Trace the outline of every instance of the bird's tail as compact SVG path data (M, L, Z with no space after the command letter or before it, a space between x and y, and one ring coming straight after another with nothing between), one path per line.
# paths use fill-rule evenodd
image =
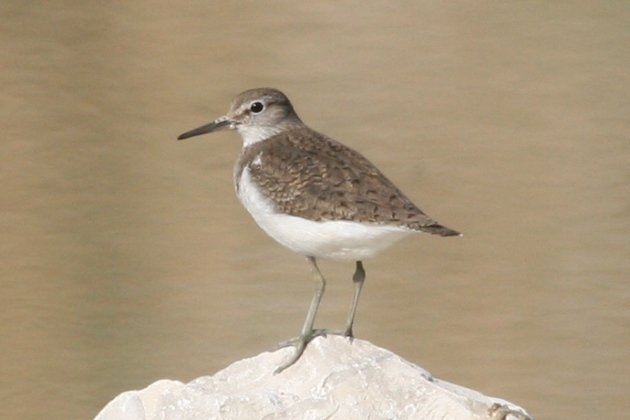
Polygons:
M418 226L418 230L425 232L442 236L462 236L461 232L456 231L441 225L438 223L427 224L429 225Z

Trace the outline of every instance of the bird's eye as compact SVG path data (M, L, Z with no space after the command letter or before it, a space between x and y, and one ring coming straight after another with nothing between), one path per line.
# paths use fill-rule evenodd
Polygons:
M260 113L264 108L264 107L263 103L259 102L255 102L250 105L250 110L254 113Z

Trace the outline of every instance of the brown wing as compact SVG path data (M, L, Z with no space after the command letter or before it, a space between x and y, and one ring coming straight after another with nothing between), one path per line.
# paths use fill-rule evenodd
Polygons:
M357 152L339 143L305 127L287 132L249 147L240 166L247 166L253 182L261 186L280 211L291 215L320 221L333 220L352 220L371 223L395 225L446 236L458 235L459 233L440 225L426 215L417 207L369 161Z

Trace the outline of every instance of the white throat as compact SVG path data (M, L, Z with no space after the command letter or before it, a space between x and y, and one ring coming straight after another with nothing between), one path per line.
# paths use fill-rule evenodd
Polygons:
M242 139L243 143L243 147L249 146L257 142L265 140L284 131L282 127L256 126L238 125L236 128Z

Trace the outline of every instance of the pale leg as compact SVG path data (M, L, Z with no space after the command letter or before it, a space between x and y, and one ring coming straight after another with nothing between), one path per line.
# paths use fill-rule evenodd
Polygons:
M292 365L299 359L310 340L319 335L323 335L323 331L314 331L313 327L315 319L321 299L325 290L326 281L318 267L314 257L307 257L312 266L313 277L316 285L314 294L304 323L301 331L300 336L286 342L280 344L281 347L292 345L295 347L295 353L287 362L276 369L274 373L279 373Z
M349 337L353 337L353 324L355 317L359 299L361 291L365 278L365 271L361 261L356 261L356 268L355 272L353 276L354 290L353 298L348 316L345 330L344 335Z

